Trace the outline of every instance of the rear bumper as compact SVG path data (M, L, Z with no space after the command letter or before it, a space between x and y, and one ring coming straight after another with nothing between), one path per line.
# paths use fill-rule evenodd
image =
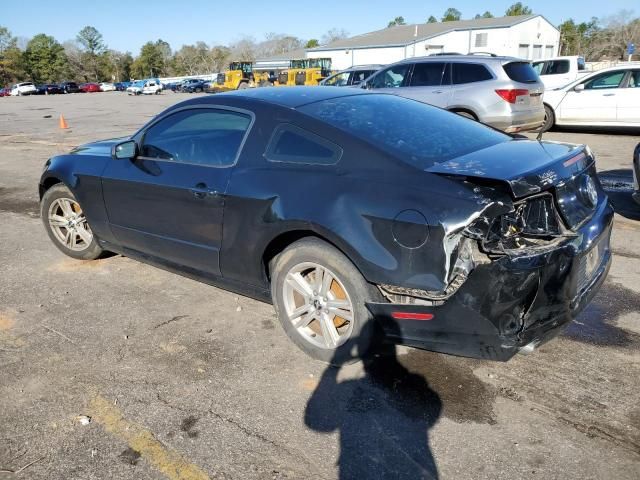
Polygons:
M477 267L458 291L442 305L434 307L385 303L368 303L367 307L379 322L390 340L400 344L433 351L468 357L506 361L521 350L527 351L546 342L560 333L584 308L597 292L607 276L611 261L609 243L613 219L613 211L608 201L603 201L591 220L581 227L577 237L543 253L528 253L515 257L504 257ZM596 253L598 260L590 274L585 276L585 266ZM408 313L428 314L421 320L398 319Z
M481 122L490 125L495 128L499 129L508 133L514 133L524 131L535 130L541 127L544 122L544 109L538 109L536 110L521 112L506 112L501 115L491 116L481 120Z

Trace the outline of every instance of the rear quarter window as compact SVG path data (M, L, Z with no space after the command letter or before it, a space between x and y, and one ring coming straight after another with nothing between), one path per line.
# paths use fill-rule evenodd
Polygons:
M452 74L453 84L462 84L478 82L492 79L493 77L484 65L480 64L454 63L452 65Z
M340 159L342 155L342 148L334 143L306 130L291 124L282 124L276 127L265 153L267 160L274 162L279 162L316 165L332 165L337 163Z
M539 76L529 62L511 62L504 65L503 66L504 71L511 80L522 83L535 83L539 81Z

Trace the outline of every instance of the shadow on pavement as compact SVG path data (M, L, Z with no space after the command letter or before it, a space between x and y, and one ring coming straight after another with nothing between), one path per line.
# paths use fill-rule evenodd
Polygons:
M600 171L598 174L601 184L609 197L614 208L615 212L631 220L640 220L640 205L635 202L632 197L633 189L633 177L632 168L627 169L619 169Z
M342 367L328 366L324 372L306 407L305 422L308 427L319 432L329 432L338 431L340 436L340 453L338 463L340 480L353 479L438 479L437 468L429 444L429 431L441 414L442 404L440 397L429 385L423 376L411 372L398 361L395 345L385 345L363 363L365 374L362 378L339 380L338 375Z

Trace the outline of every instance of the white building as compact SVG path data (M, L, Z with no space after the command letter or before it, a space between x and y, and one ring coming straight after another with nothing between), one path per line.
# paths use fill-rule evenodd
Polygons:
M332 58L332 70L340 70L354 65L373 64L387 64L413 57L419 57L443 52L464 54L476 52L485 52L534 60L556 56L559 50L560 33L557 28L541 15L516 16L396 26L336 41L330 44L307 50L306 54L307 58Z

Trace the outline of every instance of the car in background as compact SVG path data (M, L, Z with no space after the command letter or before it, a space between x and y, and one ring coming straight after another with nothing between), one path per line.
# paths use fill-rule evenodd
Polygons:
M142 88L141 93L146 95L150 95L154 94L157 95L161 93L163 89L163 85L158 81L160 80L153 79L144 81Z
M636 203L640 204L640 144L639 142L635 149L633 155L633 179L634 191L632 195Z
M320 82L319 86L335 86L339 87L354 86L360 85L364 80L384 66L382 65L361 65L357 66L354 66L331 75Z
M532 66L538 74L545 87L545 91L564 86L589 73L586 68L586 64L584 58L580 56L562 56L532 62Z
M181 82L180 82L176 88L176 91L187 91L190 87L190 85L194 85L198 84L203 81L199 79L186 79Z
M0 91L0 97L10 96L11 88L9 87L5 87L7 88L1 88Z
M128 82L126 81L124 82L118 82L114 83L114 85L117 91L126 91L126 90L130 85L131 87L132 82Z
M207 83L203 80L199 79L195 79L185 83L184 82L181 88L181 91L187 93L199 93L205 91L207 88Z
M291 340L313 358L338 364L366 356L383 331L390 341L438 352L503 361L520 352L529 352L560 333L584 308L603 284L611 263L610 238L614 212L597 178L593 154L587 146L516 138L479 123L411 99L347 88L300 87L292 88L258 88L197 97L169 107L128 138L99 141L48 159L38 184L43 225L54 246L74 259L93 260L106 251L117 252L273 303L280 323ZM309 177L313 177L313 195L309 195Z
M435 56L407 59L381 69L361 84L363 88L410 98L439 107L481 122L508 133L539 129L544 121L545 114L542 99L544 86L529 61L511 57L500 57L493 55L451 55L449 56Z
M545 92L544 98L545 120L543 131L551 129L554 125L565 126L611 127L634 128L640 128L640 64L623 64L618 66L604 69L593 72L563 87Z
M78 93L80 92L80 88L78 86L76 82L64 82L60 84L59 85L59 86L62 90L63 93Z
M80 91L86 93L90 93L101 92L100 85L96 83L90 83L92 82L88 83L84 83L79 86Z
M130 83L132 84L128 87L126 89L127 94L132 95L140 95L144 86L145 82L144 80L140 80Z
M59 94L63 93L63 92L59 85L53 84L47 84L43 85L38 85L36 86L37 90L36 94L40 95L45 94L43 95L54 94Z
M99 84L100 91L105 92L112 91L116 91L116 88L114 84L105 82L103 82Z
M19 96L35 94L37 90L36 86L31 82L23 82L17 84L12 87L10 95L13 96Z

